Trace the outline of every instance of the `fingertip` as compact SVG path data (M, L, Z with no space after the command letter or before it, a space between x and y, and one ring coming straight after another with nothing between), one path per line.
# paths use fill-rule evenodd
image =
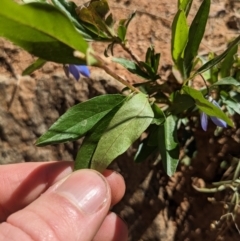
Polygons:
M111 188L111 195L112 199L111 202L111 206L113 206L121 200L125 193L126 188L124 179L121 174L115 171L109 170L105 170L103 173L104 176L108 182Z
M98 232L94 238L93 241L127 241L128 239L128 228L125 222L116 214L112 212L110 212L106 217L100 228Z
M13 227L16 227L24 233L22 234L27 234L35 240L42 240L46 237L52 237L52 240L81 240L92 240L109 211L111 199L110 188L108 183L104 177L98 172L91 170L80 170L73 173L64 179L54 185L33 202L25 208L16 213L12 214L6 221Z
M73 169L73 163L68 161L60 161L58 162L33 162L14 164L3 166L1 166L0 171L0 193L5 193L0 198L0 207L4 209L4 213L0 211L0 221L5 221L8 216L12 213L17 211L23 208L33 201L37 198L51 186L58 181L72 173Z

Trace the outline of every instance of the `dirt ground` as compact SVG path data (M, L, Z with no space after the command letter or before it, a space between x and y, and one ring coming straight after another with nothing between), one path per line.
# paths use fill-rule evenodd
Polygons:
M126 181L127 189L124 198L114 209L126 222L129 228L129 241L200 241L204 240L213 241L217 240L236 241L240 239L240 234L236 225L240 226L240 218L235 219L235 225L231 220L231 214L228 223L222 216L231 193L227 191L215 194L207 194L198 192L192 187L193 183L201 187L207 186L214 182L230 177L236 165L233 157L240 158L240 119L237 115L234 119L236 126L235 130L228 128L216 135L214 127L211 123L208 132L203 132L196 122L192 122L192 128L179 130L179 137L182 147L182 151L188 150L188 159L183 158L176 173L170 178L164 173L161 163L152 159L140 164L133 163L133 156L136 151L136 144L126 153L118 158L111 166L122 174ZM34 143L39 136L44 133L53 122L71 106L94 96L106 93L117 93L123 87L102 71L91 67L91 79L82 78L78 83L71 78L67 80L61 67L57 64L49 63L31 76L20 77L21 73L34 58L7 41L0 38L0 164L35 161L65 160L73 161L78 149L80 141L41 148L36 147ZM171 23L177 7L177 0L148 1L140 0L108 0L116 19L127 17L133 10L137 11L136 17L131 24L128 35L129 45L134 53L140 58L144 57L145 50L150 44L154 44L156 51L161 53L161 64L160 73L163 81L169 81L170 85L176 84L172 71L172 63L170 53L171 31ZM220 53L224 50L228 41L237 35L240 29L240 2L232 0L213 0L205 37L200 50L201 54L205 54L209 51ZM123 77L132 82L140 81L137 77L124 71L120 66L111 64L110 59L105 59L106 63ZM93 45L97 52L103 53L105 45L98 43ZM192 17L201 1L194 0L190 18ZM119 57L127 56L121 49L117 48L114 53ZM223 162L227 163L228 169L220 167ZM17 85L18 86L14 100L12 97ZM80 5L85 1L74 1Z

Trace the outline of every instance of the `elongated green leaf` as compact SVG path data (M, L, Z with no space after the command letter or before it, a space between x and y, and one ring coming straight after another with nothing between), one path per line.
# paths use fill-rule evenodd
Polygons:
M188 28L186 16L184 11L183 10L179 10L175 16L172 26L172 36L171 51L173 60L176 65L181 72L182 70L182 62L183 52L187 43L188 39Z
M87 101L76 105L71 108L63 115L51 126L49 130L38 139L36 144L39 146L44 146L44 145L60 143L75 140L80 138L83 136L99 121L116 106L123 101L126 97L122 95L102 95L91 99Z
M155 50L153 45L151 45L148 49L145 56L145 62L141 62L143 67L144 67L151 76L153 81L155 76L157 79L158 77L156 76L158 72L159 63L160 59L160 53L156 53L155 55Z
M34 2L38 2L47 3L47 0L22 0L22 2L27 3Z
M206 63L197 70L194 74L195 75L202 73L213 67L215 65L219 63L226 57L228 53L232 51L232 49L236 48L236 44L237 46L240 42L240 34L229 46L223 53L211 60Z
M155 75L155 71L153 67L154 66L149 65L149 64L142 61L140 61L142 67L145 69L149 76L154 76Z
M231 49L230 50L227 54L224 60L222 61L220 71L221 77L223 78L231 75L231 70L233 66L234 60L234 55L237 53L238 49L238 45L235 45L237 46L233 46L235 47Z
M150 124L153 118L153 114L152 109L150 105L146 96L142 93L138 93L128 100L124 104L116 114L111 121L107 129L101 138L92 159L91 168L95 169L99 171L103 171L115 158L126 151L131 145L135 140L137 140Z
M133 11L128 17L125 22L125 26L127 29L130 23L136 15L136 11Z
M5 7L0 8L0 36L4 37L23 48L32 54L46 60L62 63L68 63L83 64L86 62L73 56L73 51L76 50L84 54L86 53L88 46L85 41L75 28L69 19L55 7L49 4L35 2L21 5L9 0L1 0L1 4ZM17 30L17 35L15 30Z
M149 77L146 73L141 70L137 64L132 61L122 58L118 58L114 57L113 56L112 61L120 64L124 67L129 71L132 73L136 74L142 77L143 78L147 78Z
M233 123L226 115L223 111L214 105L206 99L204 97L201 92L191 88L187 86L183 86L183 88L182 88L186 94L190 95L195 101L196 105L199 109L205 113L210 116L214 116L219 118L225 121L228 125L232 127L234 126Z
M107 25L106 22L105 18L108 13L110 10L107 0L92 0L92 1L77 8L76 9L77 14L80 20L88 24L88 25L92 25L95 26L99 33L104 32L111 37L110 30Z
M164 113L159 106L156 105L158 104L153 103L152 105L152 109L154 113L154 118L152 122L152 124L160 125L161 124L165 121L165 117Z
M97 38L97 35L95 35L83 26L83 24L79 22L79 19L76 12L77 5L73 2L69 2L66 0L51 0L54 5L61 11L68 16L68 17L72 22L83 37L84 39L88 41L92 41L93 39Z
M210 8L211 0L203 0L203 1L190 27L189 32L189 36L187 45L185 49L184 55L184 59L185 73L186 71L185 77L189 77L191 71L193 66L193 61L194 59L197 55L200 43L201 43L205 30L208 17Z
M213 86L222 85L227 85L240 86L240 82L235 79L232 77L227 77L225 78L224 78L213 84L211 87Z
M176 115L183 112L184 111L188 109L193 106L194 106L195 103L193 98L191 96L184 94L180 94L179 92L175 92L177 93L175 94L172 106L171 106L169 111L174 114Z
M149 129L149 133L147 138L148 142L147 141L148 146L156 146L154 147L158 146L158 125L152 125L147 129Z
M172 115L171 115L167 117L165 123L164 121L164 125L160 125L158 129L158 145L162 160L164 169L167 174L167 175L172 176L176 170L178 164L179 158L179 149L176 132L176 125L177 123L175 119Z
M127 31L127 28L123 25L121 25L121 22L118 28L118 36L123 43L125 40L126 35Z
M105 116L96 124L86 136L77 154L77 156L74 164L74 168L75 170L87 168L90 168L91 164L91 160L98 143L102 135L106 129L109 123L113 117L122 105L125 102L123 101L115 107Z
M186 15L187 17L188 15L188 14L191 8L192 2L194 0L179 0L178 3L178 8L184 10Z
M228 107L226 108L230 108L234 115L235 112L239 114L240 116L240 103L239 103L233 98L229 95L229 93L222 91L221 92L220 96L222 100L222 102Z
M134 157L134 161L137 163L139 163L146 160L146 159L157 151L157 147L155 146L149 146L148 144L148 140L147 138L141 142L139 146L137 151Z
M213 66L210 70L210 79L208 81L212 84L216 83L217 81L218 83L219 73L219 67L217 65Z
M36 70L42 67L47 61L39 58L40 59L38 59L24 70L22 73L23 77L25 75L29 75L35 71Z

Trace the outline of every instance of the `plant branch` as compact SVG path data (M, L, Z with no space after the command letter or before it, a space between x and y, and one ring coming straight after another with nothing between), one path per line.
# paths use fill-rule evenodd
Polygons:
M128 53L135 62L141 67L141 64L139 58L136 56L134 54L131 50L131 49L126 46L127 45L123 43L119 43L120 45L123 49L124 50Z
M141 70L145 72L145 70L142 65L139 59L131 50L128 46L125 45L127 44L120 42L118 42L124 51L126 51L137 64L140 68Z
M118 81L127 87L134 92L140 92L140 91L129 83L114 72L107 67L104 63L102 59L98 56L97 57L94 53L93 55L94 57L98 62L98 63L94 65L103 69L103 70Z

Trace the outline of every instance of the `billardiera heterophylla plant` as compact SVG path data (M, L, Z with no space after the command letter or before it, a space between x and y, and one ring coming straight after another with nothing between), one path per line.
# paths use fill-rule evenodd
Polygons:
M199 55L199 47L204 36L210 8L211 0L203 0L192 21L187 18L191 8L192 0L178 0L178 9L172 24L171 54L175 67L182 75L174 86L171 81L160 81L160 53L155 53L154 46L149 47L145 54L145 59L137 57L133 52L127 37L128 27L132 19L136 16L136 11L127 17L116 22L111 12L107 0L91 0L87 5L79 6L69 0L22 0L25 4L19 4L11 0L1 0L1 4L5 7L0 8L0 36L6 38L38 58L22 74L30 74L41 67L48 61L64 64L67 76L72 75L78 81L81 75L89 77L90 72L87 66L93 65L101 68L126 87L120 94L112 94L100 95L75 105L63 114L35 143L39 146L62 143L77 140L84 137L83 141L78 151L74 165L75 170L86 168L91 168L103 172L114 159L123 153L137 140L145 136L138 148L135 162L145 161L148 157L160 154L165 172L172 177L179 163L180 151L178 125L180 119L190 117L196 106L201 112L201 126L206 132L209 118L218 126L223 127L229 126L234 128L234 123L221 109L217 102L211 98L205 99L201 91L195 89L192 83L197 75L209 72L206 80L210 86L216 88L217 93L228 111L232 115L240 113L239 106L240 93L238 89L240 85L240 61L237 55L240 36L236 37L222 53L210 57L204 62L198 61ZM112 57L111 61L121 65L131 73L141 77L142 81L132 84L110 69L100 57L102 53L91 53L88 41L108 42L108 46L104 52L105 56ZM114 55L114 48L117 44L132 58L124 58ZM239 194L236 190L236 203L235 207L239 207ZM234 180L238 180L239 170ZM212 71L216 66L219 71Z
M146 50L145 58L138 58L133 52L127 37L127 28L137 13L130 14L127 18L116 21L110 10L107 0L92 0L85 6L78 6L73 2L66 0L31 0L36 3L21 0L27 4L21 4L8 0L0 0L4 8L0 9L0 36L9 39L38 58L24 73L30 74L41 67L48 61L64 64L67 75L71 74L78 81L81 75L89 77L90 72L87 66L93 65L101 68L126 87L120 94L112 94L100 95L72 107L55 122L46 133L39 138L36 144L40 146L74 141L84 137L83 142L79 149L75 164L75 169L86 168L92 168L102 172L117 156L123 153L146 131L147 137L142 142L143 146L138 155L137 162L143 161L155 151L160 153L165 171L170 177L175 171L179 161L179 155L178 130L177 125L179 118L186 117L197 107L204 112L201 119L203 130L207 129L208 116L219 126L234 126L232 120L213 102L206 100L200 91L195 89L189 81L194 79L194 77L209 70L215 66L223 63L224 71L221 72L221 78L230 76L232 65L227 65L237 52L240 36L235 39L223 53L202 63L199 69L197 63L198 50L204 35L211 2L210 0L203 0L190 26L187 18L191 7L191 0L179 1L178 10L173 21L171 48L173 62L181 74L182 78L176 86L167 81L161 83L159 72L161 54L156 52L153 45ZM142 81L132 84L110 69L102 58L100 53L92 53L88 41L109 42L104 54L133 74L140 76ZM207 80L211 85L215 85L220 95L224 93L226 107L234 109L238 102L229 93L228 88L240 85L239 80L232 78L216 80L216 84ZM124 58L114 55L114 48L118 44L131 58ZM17 28L20 34L15 36L13 30Z
M200 118L201 122L201 126L204 131L207 131L208 121L208 115L206 113L202 112L201 111ZM214 116L209 116L211 120L212 120L215 125L220 127L225 128L227 127L227 123L221 119ZM220 109L221 109L220 105L210 96L207 96L206 99L207 99L213 104Z
M69 75L69 73L73 75L76 80L78 81L81 75L82 75L88 78L90 77L90 73L89 68L85 65L77 65L71 64L67 67L69 68L65 68L65 72L68 77Z

